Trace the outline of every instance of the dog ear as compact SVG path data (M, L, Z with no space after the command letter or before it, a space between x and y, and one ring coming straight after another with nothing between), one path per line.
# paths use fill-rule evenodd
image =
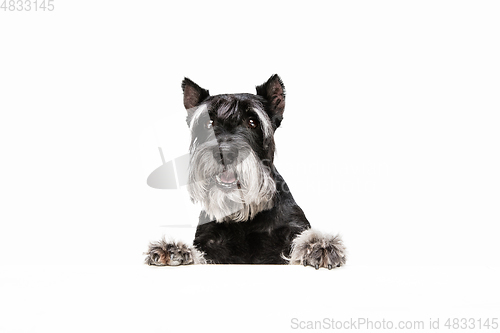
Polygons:
M197 106L200 105L203 100L210 96L208 90L202 88L198 85L188 78L184 78L182 84L182 88L184 96L184 105L187 111L188 110Z
M256 87L257 95L264 97L267 101L269 107L272 114L272 119L276 121L278 127L283 117L284 110L285 106L285 88L283 82L277 74L275 74L269 78L268 81L261 85Z

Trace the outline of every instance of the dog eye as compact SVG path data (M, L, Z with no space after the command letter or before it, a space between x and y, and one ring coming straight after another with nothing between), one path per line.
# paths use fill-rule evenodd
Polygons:
M211 129L213 126L213 120L208 120L205 124L205 126L207 129Z
M248 126L253 129L257 128L258 124L257 120L250 118L248 121Z

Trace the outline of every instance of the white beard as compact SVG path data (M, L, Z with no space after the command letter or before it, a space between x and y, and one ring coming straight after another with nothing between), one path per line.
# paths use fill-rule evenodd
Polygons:
M244 159L230 166L237 176L238 187L230 190L221 189L214 183L214 177L224 171L224 166L214 159L209 144L201 144L194 152L191 158L188 190L193 201L201 203L203 209L211 219L218 222L229 221L241 222L254 218L257 213L274 207L273 198L276 191L276 185L271 175L271 171L262 163L251 149L244 149L243 156L247 155Z

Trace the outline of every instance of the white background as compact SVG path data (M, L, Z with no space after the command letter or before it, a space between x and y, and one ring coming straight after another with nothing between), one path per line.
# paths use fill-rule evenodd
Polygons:
M397 317L405 310L413 321L456 311L468 317L498 312L499 243L500 128L500 5L492 1L393 1L319 2L261 2L69 1L56 1L54 12L0 12L0 197L0 249L3 331L95 331L217 327L231 330L258 329L289 330L291 317L314 320L341 313L345 318L376 314ZM167 225L195 225L198 212L184 190L155 190L146 186L146 178L161 162L157 147L161 145L167 161L186 153L189 142L180 84L186 75L213 94L251 92L275 72L282 77L288 94L284 120L276 135L278 168L312 225L319 230L342 233L350 254L347 267L329 272L297 267L214 266L210 267L153 268L141 265L148 241L164 235L190 241L195 228L172 228Z

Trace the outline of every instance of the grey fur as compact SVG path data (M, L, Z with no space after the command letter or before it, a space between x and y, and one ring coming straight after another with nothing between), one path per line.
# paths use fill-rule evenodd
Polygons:
M313 266L317 269L323 267L330 269L344 265L346 261L346 252L345 247L339 235L334 235L324 234L314 229L308 229L303 232L294 239L292 243L292 249L291 253L290 264L309 266Z
M264 134L264 138L271 138L273 134L272 125L271 121L267 114L262 110L258 108L253 108L254 112L258 115L261 125L262 130Z
M203 256L203 253L198 250L197 249L182 242L168 241L168 242L163 238L157 242L150 242L148 252L145 253L146 256L145 263L149 265L162 266L173 266L193 264L206 264L206 261Z
M239 155L243 158L229 166L236 174L240 185L238 189L228 192L221 189L214 185L214 177L224 171L224 166L213 159L212 151L217 144L216 139L200 144L192 153L189 174L190 176L188 190L193 201L201 203L203 208L210 218L220 222L227 220L239 222L251 219L258 213L273 206L272 198L276 190L276 185L270 174L270 170L259 160L252 149L246 144L241 147Z

